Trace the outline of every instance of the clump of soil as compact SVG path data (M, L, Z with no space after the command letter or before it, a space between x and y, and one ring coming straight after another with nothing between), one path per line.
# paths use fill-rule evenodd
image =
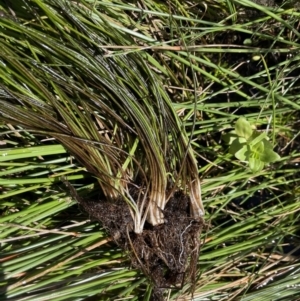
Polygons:
M89 215L93 219L99 220L108 231L115 241L121 248L129 253L133 267L140 269L150 278L154 285L154 292L151 300L163 300L163 293L166 288L178 288L182 287L183 283L189 281L194 282L197 262L200 244L199 239L200 233L204 223L200 220L194 220L190 215L190 197L178 191L169 201L163 211L165 219L165 223L157 226L145 225L143 232L138 234L133 231L133 220L128 207L124 200L118 200L114 202L87 200L80 200L80 204Z

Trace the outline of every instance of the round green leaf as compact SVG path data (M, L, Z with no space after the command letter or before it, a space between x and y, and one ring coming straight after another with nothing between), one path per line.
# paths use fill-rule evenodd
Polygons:
M240 149L240 150L235 153L235 157L241 161L246 162L248 161L251 153L250 150L249 146L245 145Z
M245 138L243 138L237 137L239 138L234 139L231 144L230 147L229 152L234 155L245 146L246 146L246 142Z
M273 146L267 139L263 139L262 141L264 144L264 149L268 149L273 150Z
M235 130L238 136L245 138L247 140L250 138L253 132L253 131L250 124L244 117L240 117L236 123L235 126Z
M250 39L245 39L243 42L244 45L252 45L252 40Z
M253 154L254 157L256 158L260 158L262 155L264 151L264 143L261 141L251 146L251 150Z
M275 153L272 149L269 148L265 149L260 158L262 162L269 163L277 161L281 158L280 157L276 152Z
M249 159L249 166L252 171L253 172L255 173L260 171L262 170L264 166L264 162L263 162L260 160L252 157L250 158Z

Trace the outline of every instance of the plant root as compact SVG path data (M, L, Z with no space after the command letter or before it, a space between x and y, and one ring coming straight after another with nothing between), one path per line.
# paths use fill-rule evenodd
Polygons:
M80 199L80 204L89 215L93 219L99 220L107 230L117 244L124 250L129 253L133 267L140 269L149 277L154 285L152 300L163 301L163 292L168 288L180 288L188 281L194 284L195 280L200 244L199 236L203 226L203 221L193 219L190 215L190 197L180 192L176 192L168 202L165 209L163 210L165 222L161 225L155 226L146 223L144 227L143 232L138 234L133 231L133 220L128 207L123 200L118 200L114 202L85 200Z

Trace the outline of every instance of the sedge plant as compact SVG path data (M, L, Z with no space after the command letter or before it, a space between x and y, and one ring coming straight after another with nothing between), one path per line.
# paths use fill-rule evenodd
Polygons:
M88 32L86 26L87 19L74 19L72 23L65 24L67 17L72 18L71 12L64 11L65 16L61 16L51 10L41 6L47 16L48 25L42 20L40 25L52 27L52 33L46 36L33 26L22 26L7 17L3 19L1 25L10 31L2 43L1 66L2 95L1 100L1 121L20 126L25 130L44 135L54 137L66 147L98 180L105 197L112 200L122 196L129 207L135 222L134 231L141 234L146 219L153 226L163 223L163 211L169 198L167 187L177 185L177 189L182 189L190 192L192 217L200 219L204 213L196 162L179 119L171 106L171 102L159 79L150 69L145 61L139 55L119 57L112 59L104 59L100 44L115 43L114 39L120 39L122 43L128 43L120 33L103 20L102 32ZM134 200L130 193L130 185L136 185L137 177L140 177L142 193L139 200ZM9 37L13 32L17 37ZM20 37L27 37L24 42Z
M142 234L146 223L152 227L165 224L164 211L169 201L180 191L182 197L189 195L189 217L201 225L204 212L201 197L201 190L196 161L189 140L173 107L170 98L157 74L153 72L144 57L136 53L112 58L105 56L107 50L101 49L101 45L121 44L126 45L133 43L131 37L113 26L99 13L98 18L90 18L88 14L93 12L74 3L61 3L59 8L46 6L42 1L36 1L36 6L28 9L38 11L38 18L32 19L29 13L18 22L6 15L1 20L2 29L0 63L1 94L0 105L0 119L2 123L9 124L34 134L54 138L92 174L97 178L106 205L97 208L101 200L88 204L84 200L79 201L91 216L104 220L114 218L114 228L124 229L124 234L139 263L141 254L134 248L131 237L128 233ZM185 268L184 239L185 232L178 234L179 249L180 275ZM117 212L130 212L131 220L117 220ZM118 202L118 210L109 211L108 206L114 206L114 202ZM162 261L170 262L173 258L165 259L161 253ZM116 240L120 232L111 232ZM110 230L111 220L105 226ZM151 269L147 269L145 274L151 274ZM81 9L81 13L74 13L76 9ZM101 212L100 218L95 211Z

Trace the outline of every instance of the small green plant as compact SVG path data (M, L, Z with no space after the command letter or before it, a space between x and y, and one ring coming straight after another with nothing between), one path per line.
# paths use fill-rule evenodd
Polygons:
M254 128L251 125L244 117L240 117L237 121L235 125L235 130L228 133L223 136L223 140L230 145L229 152L235 156L239 160L243 162L247 162L251 170L255 173L260 171L264 168L265 164L271 163L276 161L280 159L280 157L277 153L273 151L273 146L268 140L266 132L259 132Z

